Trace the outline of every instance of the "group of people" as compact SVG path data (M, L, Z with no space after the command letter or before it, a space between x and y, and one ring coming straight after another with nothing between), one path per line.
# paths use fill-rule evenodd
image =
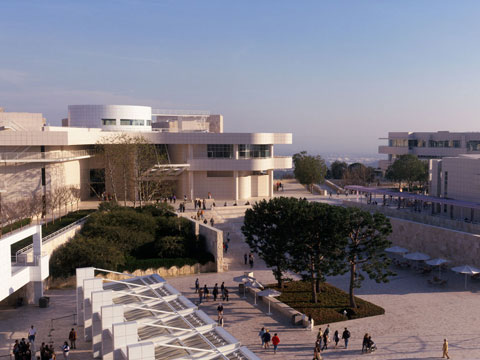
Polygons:
M222 301L229 301L229 290L225 285L222 281L220 288L220 290L216 282L211 292L213 296L213 301L217 301L217 297L218 299L221 295ZM203 300L208 301L210 295L210 291L206 284L205 284L203 288L200 287L199 279L197 278L195 282L195 293L198 293L199 300L199 304L201 304Z
M348 347L348 343L351 336L350 331L345 327L343 332L341 338L338 330L337 329L331 337L330 325L326 325L328 326L322 332L322 328L319 328L317 335L317 337L314 348L314 360L318 360L322 359L321 355L321 351L327 350L329 343L333 340L334 344L335 342L334 349L336 349L340 340L343 339L344 340L345 348L346 350Z
M280 340L277 333L274 333L273 338L268 328L266 329L262 327L258 334L261 340L262 346L262 348L266 349L270 348L270 342L273 346L274 354L276 354Z
M247 253L244 254L244 264L247 265L247 260L251 268L253 268L254 262L254 256L252 252L250 252L247 256Z
M280 182L276 182L275 185L275 190L278 191L284 191L284 188L282 183Z

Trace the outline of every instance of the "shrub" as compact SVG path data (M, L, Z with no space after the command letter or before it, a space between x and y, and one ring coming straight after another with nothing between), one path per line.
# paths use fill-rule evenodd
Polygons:
M185 247L184 238L179 236L166 236L155 240L155 248L158 257L169 258L182 257L186 256L185 251Z
M311 302L311 282L295 281L293 282L288 282L283 289L279 289L274 284L267 286L279 290L282 294L277 299L285 303L295 309L307 315L312 315L315 323L322 324L344 321L343 311L347 309L348 319L353 319L384 314L386 310L376 305L356 297L356 301L358 308L353 312L349 306L349 295L341 290L327 283L322 283L318 297L318 303Z
M203 265L209 262L214 262L215 260L212 254L208 253L201 253L198 257L194 258L166 258L136 259L132 257L127 257L126 263L118 267L118 271L126 271L132 272L139 269L144 270L152 268L154 269L163 267L168 269L173 266L180 267L187 265L195 265L197 262Z

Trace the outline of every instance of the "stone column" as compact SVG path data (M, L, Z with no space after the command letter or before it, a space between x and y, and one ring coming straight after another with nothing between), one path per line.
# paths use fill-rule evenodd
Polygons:
M85 279L83 288L84 296L84 335L85 341L90 342L92 339L92 301L91 297L93 291L103 290L103 279L99 278L95 278L91 279Z
M143 342L145 343L141 343L127 346L127 355L129 360L155 360L155 350L154 343L152 342Z
M268 170L268 177L269 191L268 193L270 198L274 197L273 196L274 179L273 178L273 170Z
M83 282L85 279L94 278L94 267L89 267L85 268L76 268L76 287L77 309L77 319L79 325L84 325L84 307L83 286Z
M36 231L33 235L33 261L35 266L41 267L42 245L42 232L41 225L36 225ZM44 285L42 280L33 282L34 303L38 305L40 297L43 297L43 293Z
M238 171L234 171L234 195L235 201L238 201L239 199L239 186Z
M101 290L99 291L93 291L91 295L92 307L92 344L93 358L101 358L102 354L102 327L101 310L102 306L112 305L113 290Z
M120 323L124 321L124 305L117 305L101 306L101 315L102 337L101 345L102 347L102 356L103 360L113 360L113 323Z
M113 324L113 360L123 360L126 358L121 354L122 352L127 356L127 346L129 345L138 343L138 326L136 320L131 322L127 322L117 323Z

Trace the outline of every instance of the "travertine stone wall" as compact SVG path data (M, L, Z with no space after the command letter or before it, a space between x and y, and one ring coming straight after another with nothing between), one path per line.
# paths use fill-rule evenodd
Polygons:
M480 235L457 231L439 227L396 218L390 218L392 225L393 231L390 238L394 245L402 246L412 251L419 251L428 254L433 258L440 257L451 260L455 264L460 265L467 264L478 267L480 266Z

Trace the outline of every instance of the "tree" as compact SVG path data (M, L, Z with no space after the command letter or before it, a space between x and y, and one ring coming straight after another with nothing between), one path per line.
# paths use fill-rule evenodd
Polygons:
M390 277L396 275L388 269L390 262L384 250L392 244L388 239L388 235L392 232L390 221L385 215L378 213L372 214L354 207L350 207L346 209L346 220L344 225L347 232L345 251L345 266L349 269L350 273L349 295L351 308L356 308L354 293L354 288L359 288L365 277L360 270L366 273L370 279L374 279L377 283L384 282L388 282Z
M364 186L374 181L374 175L375 175L373 167L368 167L360 163L354 163L349 165L343 175L343 182L344 186L347 185L360 185Z
M386 172L386 178L393 181L399 182L399 188L401 188L401 184L404 180L407 183L409 192L414 182L420 182L425 183L428 179L428 167L424 161L418 159L417 156L410 154L405 154L407 155L402 155L398 158L397 158L393 164L389 166Z
M325 277L329 275L337 275L343 272L343 250L345 243L345 234L344 217L345 212L344 208L323 203L311 202L300 200L301 206L297 207L292 226L296 232L291 248L290 246L291 267L294 271L302 275L303 279L311 281L312 298L312 302L317 303L317 295L320 290L320 284L326 280Z
M331 164L330 169L331 175L333 179L342 179L344 174L347 169L348 166L346 162L341 162L343 161L336 160Z
M327 167L324 161L320 155L314 156L308 155L306 151L301 152L293 155L294 171L295 178L303 185L307 185L312 193L313 189L313 184L323 183L327 172Z
M308 204L306 201L293 198L279 197L268 201L263 200L254 204L252 208L245 211L244 224L241 229L247 243L253 251L258 254L260 258L264 260L267 266L272 268L272 271L279 287L283 288L284 275L290 267L290 260L288 252L295 237L296 233L293 222L298 215L299 208Z

